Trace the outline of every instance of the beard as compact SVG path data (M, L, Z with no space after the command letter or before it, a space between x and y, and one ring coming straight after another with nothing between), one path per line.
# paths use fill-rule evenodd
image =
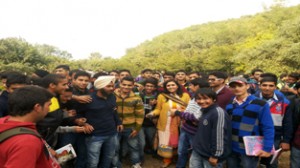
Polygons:
M101 92L102 96L107 97L112 93L110 92L105 91L103 88L99 90Z

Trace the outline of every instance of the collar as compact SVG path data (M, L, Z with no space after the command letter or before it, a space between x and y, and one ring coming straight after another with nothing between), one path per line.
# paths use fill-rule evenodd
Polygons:
M273 100L278 101L278 98L274 92L272 99L271 97L269 100L267 100L265 101ZM262 94L261 92L259 95L260 98L265 100Z
M218 94L222 91L225 86L224 84L224 86L220 88L220 89L216 91L216 94Z
M246 97L241 101L238 101L236 97L234 97L233 101L233 105L235 103L239 105L244 104L242 103L246 102L247 99L250 95Z

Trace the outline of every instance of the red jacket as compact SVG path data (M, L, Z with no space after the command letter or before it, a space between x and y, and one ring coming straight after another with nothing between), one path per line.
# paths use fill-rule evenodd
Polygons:
M11 137L0 144L0 168L61 168L55 161L51 159L51 156L47 157L44 151L44 145L43 140L33 135L27 134L21 134L23 135L18 135ZM8 121L9 116L0 119L0 133L6 130L11 129L17 127L24 127L36 130L36 127L34 123L28 122Z

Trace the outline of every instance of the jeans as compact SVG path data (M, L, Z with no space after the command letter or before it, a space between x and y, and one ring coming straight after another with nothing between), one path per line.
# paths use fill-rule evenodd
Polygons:
M92 136L86 137L86 141L87 151L88 152L87 157L87 167L90 168L97 168L99 163L99 165L102 168L109 168L110 166L115 153L115 150L117 138L117 134L113 134L115 135L103 136Z
M270 164L270 163L272 159L273 155L271 157L267 158L262 158L260 163L264 165L266 165L267 168L278 168L278 160L275 160L273 164ZM280 141L281 143L281 139L280 137L276 138L275 136L274 142L274 146L276 150L279 149Z
M229 168L256 168L258 164L259 158L257 157L252 156L248 156L245 154L241 154L234 152L232 152L227 159L227 163Z
M294 148L296 147L291 146L291 153L290 158L291 164L291 168L300 168L300 149Z
M194 135L188 132L183 129L181 129L180 134L178 148L178 158L176 166L176 168L185 168L188 160L188 156L191 152L191 147Z
M85 134L75 133L65 133L60 135L58 143L58 147L62 147L68 144L72 144L76 152L77 156L75 164L75 168L86 168L86 162L87 154L85 142Z
M189 168L222 168L222 163L218 163L216 167L215 165L215 167L210 164L207 159L204 158L197 153L193 151L190 159Z
M140 149L141 159L143 159L144 154L144 150L145 146L148 147L149 151L152 153L154 153L153 148L153 142L156 131L156 128L154 127L142 127L141 131L139 133L139 137Z
M116 167L120 168L122 167L121 160L123 154L124 156L123 149L128 149L128 150L130 154L130 160L132 165L134 165L141 162L140 155L140 146L138 138L138 135L134 137L129 137L133 130L132 128L124 128L124 129L122 132L118 133L118 140L116 144L115 156L114 156L112 164L112 167Z

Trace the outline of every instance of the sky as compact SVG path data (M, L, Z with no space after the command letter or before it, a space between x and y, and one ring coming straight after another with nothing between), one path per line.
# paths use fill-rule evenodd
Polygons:
M264 11L264 6L270 6L275 0L0 0L0 38L15 37L23 38L28 42L32 44L46 44L54 46L71 53L74 59L84 59L94 52L98 52L104 57L108 57L119 58L126 54L126 49L135 47L145 41L167 32L186 28L190 26L204 23L214 21L226 20L232 18L239 18L240 16L249 15ZM300 0L285 0L288 6L300 4Z

